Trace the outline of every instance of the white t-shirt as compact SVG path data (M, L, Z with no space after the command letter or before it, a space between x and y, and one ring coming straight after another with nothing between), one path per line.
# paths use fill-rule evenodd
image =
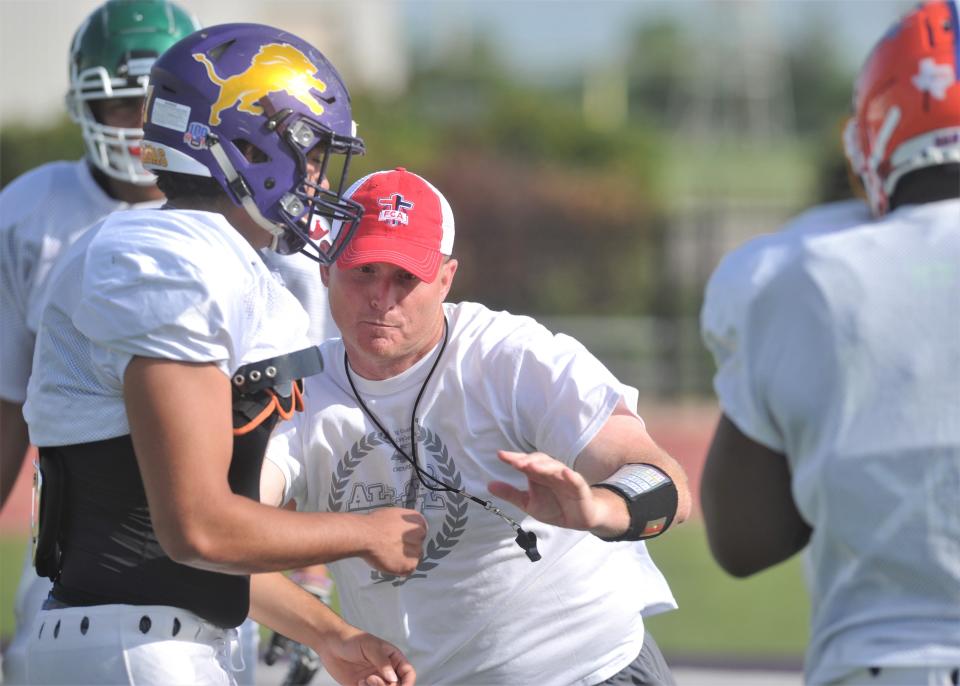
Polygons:
M516 544L511 526L460 495L430 491L416 481L410 464L401 457L359 407L345 375L343 341L335 339L322 345L326 373L306 379L306 411L279 428L266 454L286 474L287 498L295 498L300 510L358 512L385 506L413 506L426 517L429 529L424 555L417 571L405 579L382 575L357 558L330 564L347 620L398 645L417 668L419 681L428 684L596 684L629 664L640 651L644 632L641 614L676 608L673 597L642 543L607 543L587 533L544 525L501 500L493 503L537 535L542 560L532 564ZM497 479L526 488L526 478L497 459L496 450L543 451L571 466L622 399L630 407L636 406L637 390L623 386L583 346L568 336L553 335L530 318L492 312L476 303L446 304L450 340L417 408L419 460L424 470L480 498L491 499L486 484ZM412 368L389 380L371 381L352 375L361 398L409 455L412 408L440 347Z
M51 268L62 252L97 221L111 212L131 206L107 195L94 179L85 160L51 162L20 176L0 192L0 352L0 398L20 404L25 398L43 296ZM159 206L159 202L141 204L136 207Z
M90 442L129 434L122 394L123 374L133 355L176 360L214 362L229 376L241 365L308 347L306 314L294 296L272 275L254 249L220 214L196 211L152 209L113 213L73 245L54 269L40 327L24 413L34 445L49 446Z
M812 525L812 626L806 666L808 684L828 683L860 668L872 666L956 666L960 661L960 288L960 199L900 208L883 219L808 239L750 302L738 333L741 359L736 378L716 386L724 412L748 437L789 457L794 498L804 519Z

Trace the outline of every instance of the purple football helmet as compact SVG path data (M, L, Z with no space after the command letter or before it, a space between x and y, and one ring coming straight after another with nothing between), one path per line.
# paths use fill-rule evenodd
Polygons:
M215 178L235 204L243 207L256 223L275 236L271 247L282 255L301 251L324 264L332 264L355 232L362 210L361 205L343 198L351 156L364 153L364 142L356 136L349 94L334 66L314 47L292 34L259 24L227 24L201 29L173 45L155 62L150 74L141 158L146 168ZM332 240L328 233L331 221L342 222L351 231ZM338 177L328 189L320 181L336 171Z

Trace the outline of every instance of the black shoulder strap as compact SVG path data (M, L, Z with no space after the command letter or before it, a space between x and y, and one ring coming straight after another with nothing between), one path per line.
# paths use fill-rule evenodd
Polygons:
M250 395L271 387L280 395L287 397L291 391L291 382L322 372L324 367L320 350L316 345L293 352L272 358L243 365L237 370L232 379L234 390L241 395Z

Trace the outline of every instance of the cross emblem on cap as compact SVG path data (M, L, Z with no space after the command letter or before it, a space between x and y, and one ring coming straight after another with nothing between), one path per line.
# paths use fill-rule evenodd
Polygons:
M378 204L385 209L399 210L400 211L414 208L414 203L406 200L405 201L401 193L394 193L388 198L382 198L378 200Z
M379 216L379 220L395 226L402 223L407 225L408 221L405 210L414 209L414 202L405 200L401 193L393 193L388 197L378 199L378 204L382 208Z

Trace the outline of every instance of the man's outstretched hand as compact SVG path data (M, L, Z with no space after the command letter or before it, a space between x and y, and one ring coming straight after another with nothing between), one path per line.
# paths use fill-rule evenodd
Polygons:
M527 476L528 490L521 490L501 481L490 482L488 487L491 494L513 504L541 522L578 530L590 530L603 524L607 509L604 497L597 491L591 488L582 475L557 460L542 452L527 453L504 451L498 451L498 458Z
M400 650L391 644L370 634L357 629L348 635L324 641L317 649L325 668L338 683L344 686L414 686L416 679L415 670Z

